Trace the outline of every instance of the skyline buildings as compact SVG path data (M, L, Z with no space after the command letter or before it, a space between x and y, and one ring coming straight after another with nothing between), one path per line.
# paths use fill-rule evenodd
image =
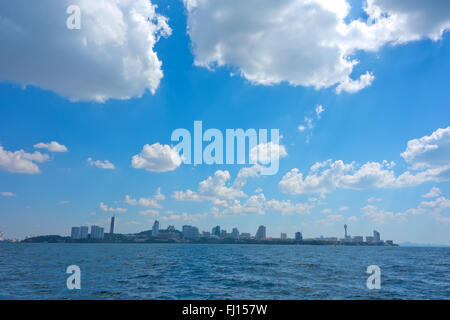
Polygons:
M85 240L90 238L91 239L99 239L99 240L104 238L104 228L92 224L91 228L91 232L89 235L89 227L87 226L76 227L72 227L71 230L70 238L76 240Z
M149 236L155 239L170 239L175 240L179 239L196 241L202 239L216 239L220 240L233 239L244 239L262 241L271 241L275 240L288 241L301 241L312 242L317 241L334 243L355 244L394 245L394 240L387 240L383 241L380 234L377 230L373 230L373 235L367 236L365 242L363 236L350 236L347 232L347 225L344 225L344 238L334 237L326 237L322 236L313 238L304 239L302 233L298 231L294 233L294 238L289 238L285 232L280 233L280 238L267 237L266 230L266 226L260 225L257 229L254 236L249 233L240 233L237 227L233 228L231 233L227 232L219 226L215 226L212 230L217 233L220 229L220 237L214 234L206 231L200 232L198 227L190 225L183 225L181 231L176 230L174 226L170 225L165 229L159 229L159 221L155 219L152 229L147 231L143 231L137 234L127 234L123 235L117 234L121 237L115 239L131 238L143 242ZM72 227L71 232L71 239L75 240L84 239L103 239L104 235L103 228L93 225L91 227L91 233L86 236L85 231L87 227ZM112 240L113 233L107 239ZM84 230L82 235L82 229Z
M259 226L257 231L255 235L256 240L261 240L266 238L266 227L262 225L260 226Z
M110 234L114 234L115 220L115 216L113 216L111 217L110 228Z

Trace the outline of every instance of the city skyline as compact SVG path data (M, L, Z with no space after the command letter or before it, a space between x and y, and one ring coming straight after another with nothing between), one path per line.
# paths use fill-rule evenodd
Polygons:
M116 215L116 226L123 234L152 229L154 219L181 230L183 225L194 225L209 232L216 224L231 232L235 226L254 233L260 225L268 226L267 236L293 236L299 230L307 237L342 234L344 223L363 236L382 229L383 237L399 242L450 244L450 92L448 88L450 69L450 18L447 2L434 0L396 6L393 1L305 1L301 0L269 1L264 7L251 0L243 6L237 1L190 1L145 0L105 2L41 0L39 4L21 0L0 4L2 30L0 40L5 50L0 51L0 228L4 238L23 238L31 234L58 234L80 225L95 225L110 230L110 215ZM212 157L202 157L213 142L211 131L224 138L218 152L227 159L227 130L241 130L262 133L267 130L268 140L245 152L245 161L236 161L208 164ZM191 134L192 164L185 163L175 147L177 128ZM67 6L80 5L81 28L67 28ZM271 147L277 150L278 171L271 176L261 173L272 155ZM271 130L279 130L279 141L271 143ZM203 137L195 135L201 121ZM302 22L299 17L312 17Z
M348 234L348 227L346 223L344 226L344 237L326 236L321 235L318 237L303 237L302 231L296 231L293 237L289 237L286 232L281 232L279 238L275 237L267 236L266 232L267 230L266 226L260 225L257 229L253 237L251 233L239 231L238 227L233 227L230 233L226 229L222 229L219 225L212 227L211 232L207 231L201 230L195 226L189 225L182 225L181 231L176 229L173 225L168 225L166 229L160 229L159 221L155 219L151 230L141 230L138 234L145 232L151 231L151 237L158 238L160 230L168 232L179 232L182 239L195 239L206 238L229 239L244 239L267 240L275 239L288 240L314 240L333 241L377 243L383 242L379 232L373 229L373 235L367 236L357 236ZM95 225L91 225L91 232L89 233L88 226L72 227L71 229L70 238L75 240L86 239L104 239L104 228ZM109 238L114 234L115 222L115 216L111 216L111 220ZM385 240L386 243L393 243L393 240Z

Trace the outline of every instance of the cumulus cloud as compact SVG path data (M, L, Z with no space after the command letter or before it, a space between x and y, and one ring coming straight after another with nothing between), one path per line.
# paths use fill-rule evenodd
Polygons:
M32 153L28 153L23 150L15 151L8 151L3 148L3 146L0 146L0 170L3 170L14 173L36 174L41 172L39 167L36 163L41 163L49 160L49 156L36 151Z
M322 162L318 162L311 166L309 173L305 175L296 168L285 174L279 183L279 187L282 192L290 194L307 194L316 193L325 194L337 189L354 189L359 190L371 188L395 188L415 186L428 181L440 182L450 180L450 127L446 129L439 129L430 135L409 141L406 151L400 154L412 167L413 171L406 171L397 176L393 169L396 163L387 161L377 162L368 162L360 166L355 163L345 163L341 160L334 161L330 159Z
M361 75L359 79L358 80L354 80L348 77L349 78L347 78L341 82L339 84L336 88L336 93L340 94L340 93L344 91L350 93L355 93L371 85L371 84L375 78L375 77L372 73L366 72L365 74Z
M130 205L135 206L149 207L156 208L162 208L162 206L158 201L166 200L165 199L165 195L161 193L161 192L160 188L158 188L155 195L151 197L146 198L144 197L137 199L135 199L128 195L125 196L125 202Z
M436 187L432 187L429 192L423 195L422 197L427 198L434 198L439 197L442 193L440 189Z
M279 159L287 156L286 148L282 145L277 144L272 142L262 143L252 148L249 155L251 163L258 163L266 165L274 161L278 161Z
M172 196L176 201L185 201L200 202L209 201L212 206L212 210L216 217L222 217L227 215L264 214L268 212L277 212L283 214L309 214L311 209L316 205L314 203L316 199L312 198L306 203L293 203L289 200L280 200L274 199L268 200L262 192L262 189L258 188L253 196L249 196L241 190L245 185L250 177L254 178L260 176L260 167L255 166L247 168L244 168L239 171L235 180L231 184L231 177L228 171L217 170L215 174L200 182L197 191L193 191L189 189L182 191L175 191Z
M385 224L388 220L398 218L402 218L405 216L401 214L396 214L392 212L388 211L385 211L373 205L366 205L365 207L361 208L363 212L363 216L369 218L372 222L380 224Z
M133 156L131 166L134 168L141 168L153 172L162 172L173 171L181 165L182 161L181 157L174 147L167 145L161 145L160 143L156 143L151 145L146 144L143 148L140 154Z
M17 0L10 3L0 2L0 41L5 49L0 51L0 80L9 81L26 86L31 85L55 92L74 101L82 100L103 102L111 98L118 99L126 99L142 96L147 90L154 93L163 77L162 64L153 48L161 36L165 37L172 34L166 18L156 12L156 6L149 0L118 0L114 1L102 0L43 0L36 2ZM78 5L81 11L81 29L69 30L66 26L66 19L70 16L65 12L69 5Z
M116 169L115 168L114 164L107 160L102 161L100 160L93 160L92 158L88 158L87 161L90 166L94 166L101 169L112 170Z
M227 170L217 170L213 175L200 182L197 191L193 191L189 189L185 191L175 191L172 197L178 201L195 201L200 202L208 200L218 203L222 200L225 199L229 200L241 197L246 197L247 195L240 189L243 185L243 181L232 185L230 182L231 176Z
M126 208L122 208L118 207L116 208L107 206L107 205L102 202L101 202L99 206L100 209L105 212L114 212L123 213L127 212L127 210Z
M51 152L56 153L63 152L67 152L68 150L66 146L62 145L55 141L53 141L49 143L38 143L34 145L34 148L39 149L46 149Z
M0 195L4 197L15 197L16 195L15 193L11 192L1 192Z
M437 41L450 26L450 14L449 5L446 1L436 0L425 1L417 0L368 0L365 9L368 21L357 20L347 21L351 5L345 0L248 0L244 2L237 0L183 0L188 13L188 31L191 41L196 65L212 69L217 66L229 66L236 69L245 78L255 84L268 85L286 82L295 86L311 86L319 89L337 85L336 92L356 92L370 85L374 79L374 75L368 71L352 79L353 68L358 62L353 55L357 50L362 50L375 52L388 43L394 45L427 38Z
M450 200L440 195L438 198L428 201L424 201L420 202L418 206L413 208L408 209L404 211L396 213L388 211L381 209L376 206L372 205L368 205L362 208L363 216L368 217L374 222L378 223L383 224L391 220L399 221L403 221L409 216L417 216L427 214L434 219L439 222L450 222L450 218L443 213L448 211L450 207Z
M323 194L331 192L337 188L358 189L362 189L370 187L383 187L389 185L395 180L393 172L386 169L382 164L375 162L369 162L358 168L354 163L346 164L341 160L334 161L328 160L324 162L314 164L311 168L309 174L304 177L299 170L295 168L286 174L279 183L280 191L291 194L306 194L319 193Z
M438 129L430 135L408 141L406 150L401 155L414 169L427 168L434 168L448 166L450 163L450 126L444 129Z

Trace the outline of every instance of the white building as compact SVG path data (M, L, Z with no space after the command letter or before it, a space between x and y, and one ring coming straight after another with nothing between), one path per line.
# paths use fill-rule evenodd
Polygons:
M104 228L98 227L100 226L92 225L91 228L91 239L103 239L104 237Z
M159 234L159 222L160 221L156 220L153 225L152 230L152 235L153 237L157 237Z
M380 237L380 233L378 231L374 230L373 233L374 242L379 242L381 241Z
M266 227L261 225L258 229L255 236L256 240L259 240L266 239Z
M287 234L285 233L281 233L280 237L282 241L283 240L286 240L287 238Z
M237 228L233 228L231 233L231 237L235 239L239 238L239 232Z
M87 226L81 226L80 229L80 239L88 239L89 231L89 227Z
M71 239L80 239L80 227L72 227L71 232Z
M193 226L186 225L182 227L182 232L184 240L185 239L198 239L200 235L199 232L198 228Z

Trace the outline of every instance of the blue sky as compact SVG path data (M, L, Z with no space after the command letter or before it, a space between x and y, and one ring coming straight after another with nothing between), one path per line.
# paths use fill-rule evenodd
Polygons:
M106 227L112 213L118 217L117 232L126 233L150 229L154 219L159 220L162 227L190 224L207 231L217 224L229 231L236 226L242 232L254 233L260 224L266 225L269 236L277 237L282 231L292 238L295 231L302 231L305 237L342 236L344 223L348 224L350 235L369 235L375 229L381 232L382 238L403 241L450 244L449 173L450 140L449 115L450 36L446 31L450 16L431 19L446 5L436 0L432 9L416 7L424 15L423 22L411 19L417 26L392 24L399 29L390 38L367 48L362 37L347 56L360 61L349 72L331 76L321 68L311 71L320 75L320 80L305 77L311 70L298 64L319 65L329 60L304 61L305 57L294 54L308 49L292 47L290 42L274 42L273 46L286 47L282 54L271 55L271 47L255 49L268 51L262 56L246 57L247 42L234 37L226 38L232 32L245 36L246 22L232 30L235 22L213 25L206 35L202 31L209 25L214 7L198 2L197 8L189 9L190 1L180 2L154 1L157 13L143 12L166 17L171 32L149 47L162 63L160 83L137 89L144 81L138 76L121 80L124 71L111 69L97 77L89 74L89 65L104 63L80 49L79 55L62 59L78 67L69 69L69 78L58 73L59 62L46 60L38 61L45 55L26 53L19 57L13 54L39 45L12 40L12 33L0 32L0 39L11 52L0 55L0 137L4 160L0 164L0 229L7 238L23 237L29 234L68 234L71 226L97 224ZM227 198L211 189L207 195L198 190L199 183L220 172L228 171L230 177L221 187L234 189L233 183L240 170L251 165L180 165L170 171L158 172L132 167L132 157L140 154L146 144L174 145L170 140L171 132L179 127L193 130L194 120L201 120L205 129L278 128L283 137L280 142L288 154L281 159L278 175L249 177L241 190L246 196L239 198ZM49 13L64 22L56 32L64 33L63 39L51 41L43 34L38 34L42 45L54 46L55 57L66 55L59 42L72 41L64 23L67 14L58 14L51 1L47 1ZM40 172L18 172L10 153L20 150L33 154L47 155L46 161L29 160ZM360 79L356 92L335 92L348 76L354 81L367 72L375 77L366 84ZM336 173L310 172L311 166L333 159L322 167L353 165ZM367 18L360 3L353 2L345 21ZM33 19L24 26L18 11L3 14L29 33L35 27ZM199 201L182 201L174 197L174 192L188 189L201 196ZM29 60L50 69L47 77L37 68L36 74L22 70ZM91 95L100 80L105 80L104 101L95 101ZM55 152L34 145L53 141L66 147L67 152ZM88 158L113 163L114 170L103 169L88 163ZM254 59L279 57L282 63L253 65ZM111 57L97 47L89 53L103 55L104 60L121 58L122 51ZM223 47L223 57L215 59L209 41ZM380 7L395 15L399 9L381 1ZM143 53L130 44L121 44L137 56ZM428 21L441 21L442 35ZM286 178L294 167L303 177ZM267 41L274 41L269 30L260 30ZM130 97L117 99L116 92L121 90ZM399 178L405 171L413 175L407 181ZM262 209L258 212L248 199L254 199ZM305 180L308 175L320 180L319 187L311 180ZM306 127L310 118L312 129L299 130L300 125ZM325 56L328 52L317 51L312 56ZM321 105L324 110L319 116L315 109ZM59 86L63 81L68 82L69 89ZM124 208L127 212L112 212L116 208ZM157 74L158 65L148 68ZM213 201L225 200L226 204L218 205ZM286 18L287 30L293 22ZM82 19L86 10L81 2ZM343 48L350 41L341 39ZM163 196L155 196L159 187ZM124 200L127 195L136 202Z

